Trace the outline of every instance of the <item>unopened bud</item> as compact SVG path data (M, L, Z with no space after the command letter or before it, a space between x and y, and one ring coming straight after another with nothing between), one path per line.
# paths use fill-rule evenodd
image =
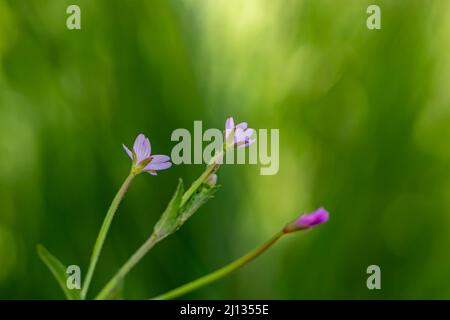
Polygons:
M214 174L210 174L206 180L206 182L210 187L214 187L216 185L217 181L218 178L216 174L212 173Z
M312 213L308 214L304 214L295 220L285 226L283 230L284 233L289 233L297 231L302 230L308 229L316 225L324 223L329 220L329 213L325 209L321 207Z

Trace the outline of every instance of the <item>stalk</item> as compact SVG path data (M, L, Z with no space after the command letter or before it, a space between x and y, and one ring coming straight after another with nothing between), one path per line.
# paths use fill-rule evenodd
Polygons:
M111 280L107 284L97 296L95 299L100 300L107 299L110 294L123 279L128 272L140 261L143 257L158 241L157 235L153 234L133 255L119 270Z
M278 233L265 243L244 256L225 266L207 275L172 290L153 298L155 300L166 300L176 298L199 288L217 280L235 271L249 263L263 253L268 249L285 234L281 231Z
M132 171L125 180L114 198L107 212L97 237L90 260L88 269L82 288L81 295L81 299L85 299L99 258L102 248L111 224L118 207L126 192L134 177L137 176Z
M148 240L131 256L100 292L96 297L97 300L107 299L116 286L120 283L131 270L145 255L148 251L152 249L157 242L161 239L158 235L152 234ZM218 170L220 166L220 161L223 154L223 150L213 157L206 169L197 179L183 195L180 204L180 210L187 203L192 196L206 180L210 175Z
M180 207L183 207L187 202L190 198L205 181L208 177L210 175L218 170L220 166L220 160L223 155L223 153L221 150L210 162L210 163L200 177L196 179L189 188L183 195L181 202Z

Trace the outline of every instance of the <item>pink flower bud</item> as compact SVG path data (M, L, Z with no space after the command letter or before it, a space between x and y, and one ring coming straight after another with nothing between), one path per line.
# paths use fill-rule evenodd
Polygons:
M308 214L304 214L292 222L286 225L283 230L284 233L290 233L295 231L308 229L316 225L324 223L329 220L329 213L325 209L321 207L312 213Z

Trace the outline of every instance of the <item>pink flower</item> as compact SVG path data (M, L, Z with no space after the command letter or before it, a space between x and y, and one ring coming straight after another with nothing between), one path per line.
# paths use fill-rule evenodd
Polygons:
M236 146L239 148L247 147L254 143L256 140L251 138L254 131L252 128L248 128L248 124L245 122L240 123L235 126L233 117L229 117L226 121L225 126L225 143L226 147Z
M324 223L328 221L329 217L329 213L325 209L321 207L312 213L302 215L298 218L284 227L283 232L288 233L300 230L308 229L316 225Z
M133 162L133 171L137 174L143 171L147 172L153 175L157 175L156 171L170 168L172 164L170 161L170 157L165 155L151 155L151 145L149 139L143 134L139 134L135 140L132 151L130 151L124 144L123 146L126 152Z

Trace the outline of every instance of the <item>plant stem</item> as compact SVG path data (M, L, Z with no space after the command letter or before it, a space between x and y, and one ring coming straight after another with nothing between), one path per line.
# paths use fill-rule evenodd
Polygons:
M180 208L184 206L187 202L189 199L208 177L211 174L217 171L220 165L219 161L223 155L223 151L222 151L215 155L215 156L210 162L206 169L197 180L194 181L187 191L183 194L180 206Z
M119 270L114 276L106 285L97 296L95 299L100 300L107 299L110 294L123 279L126 275L143 257L159 240L156 234L152 234L148 239L130 258Z
M172 299L190 292L194 290L219 279L231 273L244 266L253 260L268 249L284 235L284 232L279 232L273 237L268 241L261 246L252 251L244 256L225 266L209 274L198 279L181 286L168 292L158 296L152 299L159 300L165 300Z
M100 300L107 299L110 294L131 269L136 265L155 244L161 240L156 234L152 234L148 240L138 249L110 280L100 292L95 299ZM196 180L194 182L187 191L183 194L180 206L180 208L184 206L190 198L208 177L211 174L215 172L219 168L220 164L218 161L222 155L222 151L215 156L200 177Z
M81 293L81 299L85 299L97 263L106 237L115 213L128 188L132 181L135 176L135 173L130 173L120 188L113 200L107 212L99 232L94 246L85 280L84 281Z

